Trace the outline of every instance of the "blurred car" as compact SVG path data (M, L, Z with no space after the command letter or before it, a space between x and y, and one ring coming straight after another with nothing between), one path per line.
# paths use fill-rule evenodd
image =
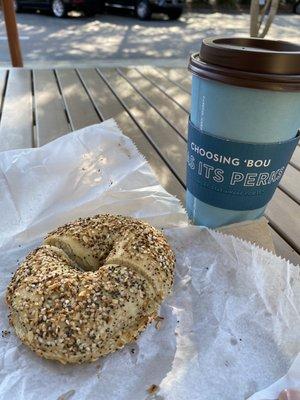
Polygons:
M15 8L16 12L21 12L26 9L50 10L54 16L61 18L66 16L68 12L74 10L83 12L87 16L94 16L97 12L101 12L106 8L112 8L125 9L134 11L138 18L142 20L146 20L151 18L152 13L162 13L167 14L170 19L175 20L179 18L183 11L184 0L103 0L24 0L14 0Z
M293 12L296 14L300 14L300 0L296 2L293 7Z
M98 10L99 1L95 0L14 0L15 12L21 12L26 9L50 10L54 16L61 18L66 16L69 11L74 10L84 12L85 16L90 16L95 15Z
M175 20L179 18L183 12L184 0L105 0L105 7L122 8L126 9L133 10L139 19L146 20L151 18L152 13L162 13L167 14L170 19Z

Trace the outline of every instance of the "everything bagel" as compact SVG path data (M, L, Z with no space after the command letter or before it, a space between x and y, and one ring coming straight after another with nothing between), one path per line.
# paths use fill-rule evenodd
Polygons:
M156 316L159 305L172 288L175 260L174 255L163 234L145 222L133 218L106 214L83 219L65 225L48 234L41 246L29 254L17 270L8 286L6 300L10 310L10 322L21 340L40 356L66 363L76 363L89 362L116 350L135 339Z

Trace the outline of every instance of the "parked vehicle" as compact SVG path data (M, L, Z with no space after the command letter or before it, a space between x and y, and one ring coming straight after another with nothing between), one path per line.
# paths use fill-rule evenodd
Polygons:
M29 9L50 10L54 16L61 18L66 16L69 11L75 10L84 12L86 16L93 16L96 12L100 12L107 8L114 8L125 9L134 11L138 18L142 20L146 20L151 18L152 13L166 13L170 19L175 20L179 18L183 11L184 0L103 0L24 0L14 0L15 8L16 12L21 12L25 9Z
M300 0L296 2L293 7L293 12L296 14L300 14Z
M105 0L105 7L122 8L126 9L133 10L139 19L146 20L151 18L152 13L162 13L167 14L170 19L174 20L178 19L181 15L183 11L184 0Z
M31 9L48 10L52 11L53 15L59 18L65 17L69 11L74 10L84 12L85 16L90 16L94 15L98 10L98 0L14 0L15 8L15 12L21 12L25 9Z

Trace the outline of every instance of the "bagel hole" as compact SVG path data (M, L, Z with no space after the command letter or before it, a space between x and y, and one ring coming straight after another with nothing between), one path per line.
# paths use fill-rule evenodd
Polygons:
M72 267L82 272L89 271L87 270L92 270L92 267L90 267L86 265L88 263L83 263L83 260L74 253L70 245L64 242L64 241L57 238L48 238L46 242L47 244L52 246L58 249L64 253L70 260L71 267Z
M102 253L100 259L94 261L93 266L87 261L87 257L81 256L75 253L71 245L67 243L63 240L59 238L50 238L46 240L48 244L55 247L64 252L66 256L70 259L72 267L77 269L82 272L92 271L96 271L103 266L113 247L113 245L106 246L106 249Z

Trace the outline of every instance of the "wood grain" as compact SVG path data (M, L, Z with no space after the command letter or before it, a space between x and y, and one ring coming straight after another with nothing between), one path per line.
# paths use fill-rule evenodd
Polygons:
M290 163L294 167L299 171L300 171L300 146L296 146L295 150L292 156Z
M36 130L37 132L37 146L41 146L59 137L64 134L69 132L71 128L68 122L63 100L60 93L54 73L52 70L37 70L33 72L33 79L35 99Z
M60 87L67 112L70 122L72 130L80 129L89 125L95 124L100 122L100 118L95 109L75 70L66 69L56 70L57 77Z
M187 69L171 68L166 69L164 68L156 68L159 72L165 76L174 84L180 87L188 93L191 93L191 75Z
M137 70L126 68L120 69L122 74L135 89L148 103L152 107L187 141L187 133L188 113L171 100L166 94L162 92L155 86L149 81L144 78Z
M270 221L271 225L282 238L286 241L300 254L300 242L299 238L300 226L300 210L299 205L283 192L279 189L277 189L273 197L266 210L265 214Z
M299 204L300 204L300 171L295 168L291 165L289 164L287 167L285 172L280 182L279 187L286 193L294 200Z
M124 103L131 116L146 135L161 156L175 174L182 184L185 180L186 158L185 143L184 139L152 108L149 105L134 89L127 81L114 70L101 70L101 72L105 78L110 84L116 94Z
M136 69L140 72L140 73L163 93L165 93L170 99L178 104L182 108L188 113L190 109L190 95L179 87L175 85L170 81L163 75L153 68L151 67L140 67Z
M19 148L27 148L33 146L33 118L32 101L31 78L31 71L22 69L11 69L9 72L5 96L3 103L1 120L0 123L0 151Z
M274 229L270 228L270 230L272 237L275 249L276 254L279 255L287 260L291 262L295 265L299 265L300 267L300 255L289 245L287 243Z

